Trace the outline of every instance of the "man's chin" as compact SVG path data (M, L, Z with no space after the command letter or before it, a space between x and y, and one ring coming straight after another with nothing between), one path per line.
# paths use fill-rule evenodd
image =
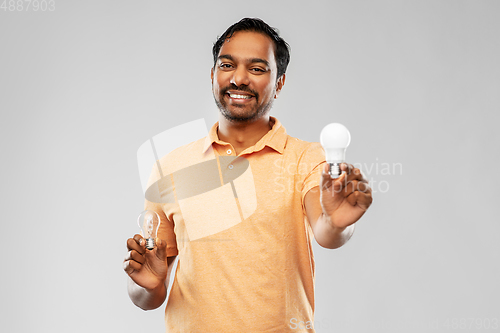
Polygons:
M247 123L255 121L266 114L271 107L271 103L265 108L261 109L257 109L254 107L248 105L234 104L229 105L229 106L225 103L221 103L216 98L215 102L222 116L226 119L232 122L237 123Z
M225 109L220 109L221 114L228 120L232 121L233 122L251 122L255 120L259 117L259 114L256 112L240 110L230 110L223 108Z

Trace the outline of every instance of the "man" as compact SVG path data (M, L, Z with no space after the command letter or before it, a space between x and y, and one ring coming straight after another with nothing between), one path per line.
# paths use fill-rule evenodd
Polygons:
M200 214L193 218L189 209L183 207L179 196L176 203L160 204L146 201L146 209L154 210L161 216L162 224L155 250L146 250L142 236L136 235L127 241L129 251L124 262L124 270L129 276L129 296L135 304L145 310L157 308L164 302L173 260L178 254L179 260L165 312L165 320L168 332L313 332L314 290L314 263L311 242L313 236L320 245L327 248L339 248L351 237L355 224L372 203L371 190L360 171L347 164L342 165L343 176L335 180L330 177L321 147L316 143L309 143L288 136L279 121L269 115L273 100L277 98L285 82L285 73L289 60L288 46L271 27L259 19L244 19L229 28L213 46L214 66L211 73L213 94L220 111L219 122L213 126L208 137L176 150L160 161L164 174L205 159L208 150L216 155L222 179L226 170L221 157L234 156L235 165L239 158L249 162L252 183L239 188L231 183L235 196L237 211L244 217L240 223L219 227L226 217L231 200L221 200L219 195L210 198L210 204L204 205L208 216ZM256 209L249 213L247 201L253 200L245 193L255 191ZM214 191L195 198L200 201ZM219 216L208 215L219 210Z

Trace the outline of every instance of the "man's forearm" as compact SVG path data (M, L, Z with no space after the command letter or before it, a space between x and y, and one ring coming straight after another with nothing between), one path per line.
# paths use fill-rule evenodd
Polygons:
M349 240L353 233L355 228L355 223L345 228L334 227L330 222L328 217L322 213L318 219L314 226L313 232L317 243L323 247L331 249L339 248L343 245Z
M157 289L149 290L139 286L129 277L128 280L128 293L130 298L135 305L144 310L152 310L157 308L161 306L165 300L167 292L167 287L166 289L165 283L160 284Z

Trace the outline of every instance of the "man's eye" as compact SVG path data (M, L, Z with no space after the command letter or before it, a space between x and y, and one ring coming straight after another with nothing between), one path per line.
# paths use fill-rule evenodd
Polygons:
M266 71L260 68L252 68L251 71L260 72L264 72Z
M220 68L231 68L232 67L231 64L223 63L224 64L220 64Z

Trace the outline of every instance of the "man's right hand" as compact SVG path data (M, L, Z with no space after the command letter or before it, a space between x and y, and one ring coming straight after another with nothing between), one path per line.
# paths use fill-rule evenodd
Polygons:
M134 237L127 240L127 247L129 251L124 260L124 270L137 285L149 290L155 289L164 285L167 275L167 268L166 245L165 241L157 238L154 250L147 250L145 246L145 241L141 235L136 234Z

